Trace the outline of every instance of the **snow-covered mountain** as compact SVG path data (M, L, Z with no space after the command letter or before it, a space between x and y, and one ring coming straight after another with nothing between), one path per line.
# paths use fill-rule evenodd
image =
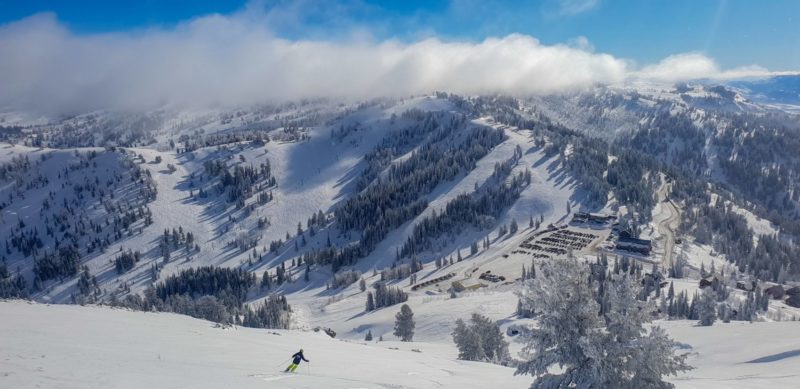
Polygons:
M531 269L551 261L578 256L610 271L618 261L642 278L654 301L663 300L659 320L677 340L690 345L698 369L672 381L682 387L715 387L742 376L733 365L765 357L770 369L755 366L744 386L764 382L780 386L791 378L772 374L797 363L791 343L766 344L732 356L712 342L743 331L741 321L782 321L800 316L793 294L763 298L770 287L790 290L800 278L797 243L800 160L795 153L800 125L793 114L752 100L743 88L698 84L671 86L639 85L595 88L575 93L527 97L432 95L354 103L318 100L229 111L123 113L98 111L67 118L31 118L19 113L1 113L0 143L0 290L4 297L28 297L39 302L119 305L133 309L176 312L253 327L290 327L274 336L264 355L274 365L300 342L330 361L341 345L358 358L344 370L328 365L307 376L292 377L294 387L371 387L400 382L409 387L485 387L489 381L509 388L529 385L506 367L456 361L451 334L457 321L478 312L497 322L517 352L522 346L511 334L532 320L521 317L516 294ZM193 328L224 354L230 337L247 350L241 360L192 359L193 351L164 356L165 372L186 359L206 372L197 376L201 388L228 381L247 387L285 376L262 374L254 360L265 330L219 330L186 318L86 308L92 324L82 329L122 348L128 339L102 329L128 321L142 324L130 338L150 337ZM712 333L679 320L692 315L667 309L666 288L688 298L712 284L733 323L716 324ZM8 303L0 311L15 315L0 337L30 321L81 320L82 309ZM396 345L392 332L399 302L410 304L416 316L416 343ZM119 377L140 368L133 364L113 375L75 376L75 388L87 379L125 388ZM398 361L400 377L361 373L379 368L373 361ZM796 329L788 323L758 323L753 333L774 331L787 335ZM134 353L147 366L161 362L144 345ZM10 378L16 382L45 379L26 361L26 375ZM368 334L388 340L375 346L357 344ZM343 343L307 330L331 329ZM755 335L738 339L741 348L754 344ZM41 327L51 338L66 335L48 327ZM180 344L193 344L191 336L182 336ZM103 358L90 353L86 363Z
M770 77L747 80L736 80L729 83L730 86L740 89L751 99L758 102L769 104L776 104L785 108L794 106L796 111L796 106L800 105L800 75L796 74L787 74Z

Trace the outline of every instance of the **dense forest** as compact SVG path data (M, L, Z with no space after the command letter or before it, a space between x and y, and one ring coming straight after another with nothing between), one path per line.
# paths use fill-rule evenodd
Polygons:
M462 143L455 143L447 135L466 122L462 119L450 117L444 123L434 114L411 113L405 117L418 115L418 127L431 130L422 145L400 162L390 164L396 152L400 152L409 141L422 136L420 130L402 129L392 134L369 154L370 161L358 181L363 190L335 209L334 216L340 230L347 233L356 232L359 236L358 240L339 249L328 247L306 253L303 257L303 262L314 264L331 264L334 270L354 263L371 252L378 243L393 229L419 215L427 206L424 196L441 183L453 179L474 169L476 162L504 139L503 131L484 127L475 127L464 132Z
M453 236L460 234L467 225L479 229L493 228L503 211L517 200L522 190L531 183L530 170L521 171L516 175L511 175L513 169L522 155L522 151L518 148L510 159L505 162L496 165L492 174L481 187L469 194L461 194L446 204L444 209L437 213L436 210L415 225L413 231L401 249L400 254L406 256L432 248L432 240L446 234Z
M129 294L122 300L113 299L111 305L121 305L129 308L147 311L152 310L184 314L225 324L238 324L251 327L266 328L289 328L291 308L283 296L271 295L261 304L255 307L244 304L250 291L256 284L256 276L243 270L214 267L201 267L184 270L178 274L170 276L144 291L144 297L137 294Z

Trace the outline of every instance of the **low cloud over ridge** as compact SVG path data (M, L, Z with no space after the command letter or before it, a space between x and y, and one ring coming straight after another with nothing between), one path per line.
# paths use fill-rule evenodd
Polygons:
M292 40L278 37L248 14L242 13L230 16L213 15L196 19L168 29L151 29L121 33L86 35L75 34L64 26L51 14L40 14L0 27L0 106L44 113L71 113L102 109L140 110L165 106L186 107L233 106L310 97L365 98L380 96L398 96L442 90L466 94L488 93L539 94L578 89L598 83L618 83L633 79L644 79L669 82L701 77L723 77L727 74L766 73L761 67L722 71L710 58L694 53L671 56L657 64L636 69L629 61L593 51L590 45L544 45L534 38L523 35L513 35L476 42L447 42L432 38L409 43L352 39L344 41Z

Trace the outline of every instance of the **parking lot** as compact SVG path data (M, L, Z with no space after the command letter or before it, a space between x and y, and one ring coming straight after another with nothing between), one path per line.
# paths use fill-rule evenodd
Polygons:
M566 255L570 251L576 252L586 250L594 242L600 238L599 232L595 230L587 231L583 231L573 228L549 228L549 229L533 234L520 244L519 248L512 251L512 254L525 254L533 258L540 259L548 259L553 257Z

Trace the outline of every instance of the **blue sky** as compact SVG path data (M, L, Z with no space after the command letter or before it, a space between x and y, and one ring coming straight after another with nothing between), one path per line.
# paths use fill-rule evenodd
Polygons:
M572 42L579 37L585 37L595 50L641 63L651 63L675 53L700 52L712 58L725 68L757 64L772 70L798 70L800 64L800 0L751 1L739 0L609 0L479 1L475 0L331 1L269 1L249 2L250 7L293 13L287 20L272 20L267 27L280 36L295 39L347 39L355 32L380 40L393 39L412 41L427 37L437 37L444 40L480 41L488 37L500 37L515 33L530 35L545 44ZM229 15L249 7L247 1L180 0L174 1L0 0L0 23L8 23L42 12L54 12L61 23L76 34L128 31L153 27L168 28L184 21L214 13Z

